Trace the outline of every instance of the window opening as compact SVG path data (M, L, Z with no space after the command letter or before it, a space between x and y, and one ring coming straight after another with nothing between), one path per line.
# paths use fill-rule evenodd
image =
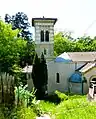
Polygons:
M48 43L49 39L49 33L50 32L46 31L45 38L45 39Z
M59 73L56 73L56 83L60 83L60 78Z
M44 55L48 54L46 53L46 49L44 47Z
M44 31L41 31L41 42L44 42Z

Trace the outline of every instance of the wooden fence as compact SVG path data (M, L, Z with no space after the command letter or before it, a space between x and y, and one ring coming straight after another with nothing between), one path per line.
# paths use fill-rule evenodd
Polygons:
M0 103L9 104L14 104L15 99L15 95L14 91L15 85L14 77L13 76L8 74L9 73L1 73L0 76Z

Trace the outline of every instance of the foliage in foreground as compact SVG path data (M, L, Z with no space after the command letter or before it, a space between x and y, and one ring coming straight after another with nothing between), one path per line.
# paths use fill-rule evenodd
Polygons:
M21 39L22 38L17 38L18 30L14 30L13 32L11 25L9 25L5 24L1 19L0 22L0 67L1 71L6 72L10 71L12 66L15 64L16 64L20 61L20 57L21 57L23 56L25 51L26 45L27 42Z
M29 119L33 118L33 119L37 116L35 115L39 115L39 117L41 113L39 109L38 108L38 102L35 97L35 91L33 88L32 92L30 92L26 89L28 88L26 84L24 87L20 86L15 88L15 98L14 103L15 101L14 105L7 104L7 105L4 103L0 103L0 113L1 117L0 119Z
M96 115L96 103L94 102L88 102L86 98L86 96L85 96L73 95L75 96L70 96L69 95L68 100L63 101L57 105L55 103L49 102L41 101L39 105L41 110L45 111L43 112L46 113L50 114L52 119L55 119L53 118L58 119L90 119L88 118L93 119L95 119Z
M9 108L1 107L1 104L0 106L0 119L35 119L36 115L36 114L31 107L26 108L28 107L22 107L24 106L17 107L12 110L7 109Z
M31 119L35 119L39 112L40 113L44 114L44 113L51 115L51 119L90 119L88 118L93 119L95 119L96 115L96 102L88 102L87 98L85 97L87 96L75 95L68 95L68 99L60 102L58 105L54 103L47 101L39 101L41 102L37 105L33 106L31 106L27 108L23 106L19 107L13 109L9 117L7 115L6 119ZM3 114L1 109L0 111L0 115L1 117L0 119L4 119L5 119L4 116L4 112Z
M12 30L12 26L9 24L4 23L0 18L0 71L5 72L10 72L11 74L13 65L15 65L15 64L19 66L20 64L20 66L24 65L25 67L25 64L30 62L32 65L32 58L34 55L34 44L33 42L29 44L21 37L17 37L19 32L19 30L18 29L14 30ZM29 51L30 49L30 53Z

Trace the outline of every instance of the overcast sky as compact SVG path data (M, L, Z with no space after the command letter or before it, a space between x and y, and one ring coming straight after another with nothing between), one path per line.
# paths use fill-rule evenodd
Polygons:
M96 17L96 0L1 0L0 3L0 15L3 19L5 17L3 16L7 13L11 15L12 15L18 12L23 12L28 15L29 21L30 22L33 17L40 17L44 16L46 17L50 17L54 18L54 17L58 18L58 20L55 26L55 29L58 31L62 31L66 30L67 31L71 31L73 32L75 37L78 37L84 35L85 32L88 35L95 36L96 34L96 21L95 23Z

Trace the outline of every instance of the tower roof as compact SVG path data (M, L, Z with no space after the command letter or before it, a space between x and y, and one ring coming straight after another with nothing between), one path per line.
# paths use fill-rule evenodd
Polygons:
M34 21L37 20L41 20L39 21L44 20L44 21L47 20L45 21L49 20L53 20L55 25L55 22L56 24L57 18L45 18L43 15L43 18L32 18L32 26L34 26Z

